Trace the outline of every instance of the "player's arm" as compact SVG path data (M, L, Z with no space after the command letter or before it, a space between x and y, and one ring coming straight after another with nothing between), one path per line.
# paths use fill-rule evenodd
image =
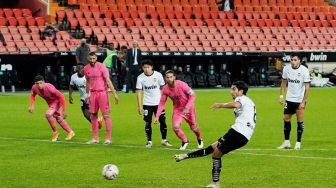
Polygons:
M72 104L73 104L73 100L72 96L73 90L73 86L70 82L69 87L69 103Z
M88 105L89 102L90 92L90 79L86 76L85 75L86 79L86 91L87 95L86 96L85 101Z
M183 92L185 92L188 96L188 100L186 105L183 111L184 115L185 114L189 113L190 108L193 106L196 98L196 96L193 90L185 83L183 83L182 88Z
M30 97L30 101L29 110L27 110L31 113L35 112L34 111L35 101L36 94L32 89Z
M282 78L281 80L280 91L279 101L282 106L284 103L284 94L286 90L287 80Z
M118 104L119 100L119 98L113 85L112 82L109 77L109 74L106 67L104 67L104 73L103 71L104 78L108 87L114 96L115 100L115 103Z
M231 109L234 108L239 108L241 107L241 103L237 101L233 102L223 103L214 103L211 107L212 109L227 108Z
M60 106L62 110L62 111L65 115L66 109L66 101L64 96L60 91L56 90L55 95L59 100L60 102Z
M284 103L284 95L286 91L287 83L287 71L288 73L287 69L288 69L286 65L283 69L281 82L280 87L280 91L279 102L282 106Z
M299 109L304 109L309 93L310 89L310 82L306 82L308 83L305 83L305 90L303 99L299 106Z
M136 88L137 101L138 107L138 111L139 115L143 115L143 111L142 96L142 89L143 87L141 78L139 76L137 77Z
M142 100L142 90L138 89L136 91L137 97L138 111L139 115L143 115L143 111Z
M154 123L157 123L160 116L165 106L166 100L167 102L167 97L168 97L166 93L163 91L160 99L160 103L159 103L157 111L155 116Z

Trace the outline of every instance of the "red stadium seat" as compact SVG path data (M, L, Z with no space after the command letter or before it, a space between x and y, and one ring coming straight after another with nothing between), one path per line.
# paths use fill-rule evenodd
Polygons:
M13 11L11 10L13 9L8 8L4 8L3 10L6 17L8 18L9 17L13 17L14 15Z
M8 22L9 26L17 26L17 21L15 17L7 17Z
M17 18L18 17L22 17L22 11L23 10L19 9L16 8L12 10L15 17Z
M36 20L37 26L45 26L45 19L42 17L36 17L35 20Z
M36 24L36 20L32 17L26 17L27 25L30 26L35 26Z
M32 11L29 9L21 9L22 11L22 16L27 17L28 16L32 16Z

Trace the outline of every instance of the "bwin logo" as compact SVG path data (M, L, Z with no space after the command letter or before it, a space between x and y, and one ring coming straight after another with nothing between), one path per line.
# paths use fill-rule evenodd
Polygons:
M155 85L151 85L153 86L145 86L146 91L147 90L152 89L156 89L158 87Z
M310 61L326 61L327 59L327 55L325 55L322 53L319 55L314 55L312 52L310 55Z
M300 80L295 79L295 80L288 79L288 82L291 83L300 83Z

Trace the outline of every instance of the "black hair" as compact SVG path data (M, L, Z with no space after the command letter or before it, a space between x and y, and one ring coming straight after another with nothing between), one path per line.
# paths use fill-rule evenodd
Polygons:
M127 49L127 46L123 45L120 47L120 51L121 50Z
M235 86L239 89L237 90L243 90L243 93L245 96L248 90L248 85L243 81L236 81L231 84Z
M41 75L37 75L36 77L35 75L34 81L35 83L39 81L44 81L44 77Z
M301 55L299 53L295 53L295 52L291 54L290 53L290 57L295 57L295 56L299 58L301 61Z
M149 59L144 59L145 60L142 60L141 64L143 65L141 66L148 65L153 66L153 62Z
M96 56L96 53L95 52L91 52L87 55L92 56Z
M173 74L175 77L175 72L172 70L167 70L165 73L165 75L169 74Z

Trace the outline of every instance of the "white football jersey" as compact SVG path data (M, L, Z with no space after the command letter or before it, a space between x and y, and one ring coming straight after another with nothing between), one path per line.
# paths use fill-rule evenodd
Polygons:
M232 127L235 130L246 137L249 141L254 131L256 124L256 110L255 105L251 99L244 95L236 98L235 101L241 103L241 107L240 108L236 108L234 109L234 113L236 118L235 123Z
M305 83L309 83L311 81L310 78L309 71L305 66L301 65L297 69L293 69L291 65L286 65L283 69L282 78L287 81L288 88L287 89L286 100L292 102L301 103L303 99L305 90Z
M136 89L143 90L144 95L143 100L143 105L154 106L158 105L160 101L161 96L161 92L160 87L164 85L165 85L165 83L162 74L156 71L154 71L152 75L148 76L147 76L143 73L138 76L137 78Z
M78 74L76 73L71 76L70 85L72 86L76 86L78 89L80 94L80 98L84 100L85 99L87 95L86 90L86 81L85 76L81 77L78 77Z

